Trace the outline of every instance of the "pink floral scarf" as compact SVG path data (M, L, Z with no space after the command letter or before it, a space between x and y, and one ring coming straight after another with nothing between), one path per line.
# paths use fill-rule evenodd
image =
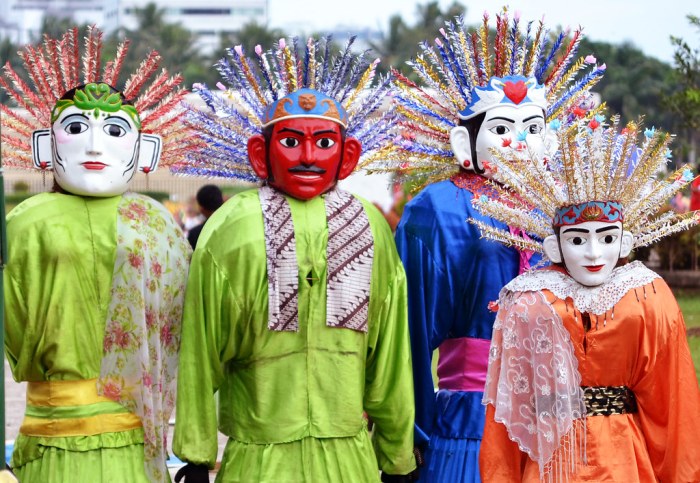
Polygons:
M104 350L97 393L112 398L141 418L144 431L145 471L151 482L166 482L170 480L166 470L168 421L175 402L177 361L185 287L191 249L171 215L163 206L142 195L126 193L118 206L117 233L117 249L104 342Z

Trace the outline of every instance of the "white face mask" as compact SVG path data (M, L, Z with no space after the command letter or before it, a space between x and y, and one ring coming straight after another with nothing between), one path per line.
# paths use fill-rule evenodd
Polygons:
M629 254L632 242L632 235L628 232L623 232L621 222L608 222L592 221L574 225L562 226L559 235L559 245L562 260L569 274L579 283L586 286L595 286L600 285L606 281L615 267L619 259Z
M507 105L493 107L486 112L484 120L478 132L476 140L476 152L478 165L485 170L484 176L491 178L494 174L488 169L494 155L489 151L493 148L501 149L505 147L516 148L520 147L527 150L540 158L544 155L545 151L544 137L545 133L545 121L543 112L541 107L534 105L518 107Z
M52 125L53 168L56 181L65 191L82 196L108 197L124 193L135 172L138 160L140 141L140 134L134 122L128 114L123 111L111 113L98 110L83 110L71 105L63 111Z

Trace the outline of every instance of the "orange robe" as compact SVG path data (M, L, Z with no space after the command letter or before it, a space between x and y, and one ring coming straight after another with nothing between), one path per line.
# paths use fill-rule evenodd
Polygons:
M573 310L571 300L567 304L547 290L543 292L563 321L564 326L570 334L578 364L583 386L627 386L635 393L638 406L638 413L606 416L591 416L586 418L586 442L587 465L579 464L569 481L659 482L670 483L700 482L700 393L687 341L683 316L671 291L661 278L651 283L630 291L604 316L591 315L591 327L589 331L584 330L581 313ZM489 403L479 460L482 482L539 482L539 466L509 438L506 427L494 421L494 407Z

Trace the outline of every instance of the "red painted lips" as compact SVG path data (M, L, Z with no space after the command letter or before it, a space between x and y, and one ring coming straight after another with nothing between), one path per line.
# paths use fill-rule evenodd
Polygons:
M101 162L95 161L88 161L83 163L82 162L82 166L89 170L101 170L108 166L107 164Z

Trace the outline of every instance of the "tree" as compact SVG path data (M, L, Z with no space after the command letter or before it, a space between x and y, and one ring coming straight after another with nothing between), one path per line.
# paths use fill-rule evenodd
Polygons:
M385 72L390 66L394 66L410 77L414 74L404 67L406 62L416 56L420 42L432 40L437 35L440 28L444 26L445 22L452 21L455 17L462 16L466 13L466 8L456 1L443 12L437 1L432 1L422 5L417 5L418 20L414 26L408 26L399 14L390 17L387 32L383 34L380 42L370 44L373 49L382 59L379 70Z
M76 23L71 17L65 17L46 14L42 21L40 33L37 35L32 35L31 42L32 44L40 43L46 35L52 38L59 38L67 31L72 28L77 26L79 31L79 35L81 38L86 34L88 26L86 23L78 25Z
M121 76L119 80L120 85L126 81L126 76L138 68L138 63L148 55L151 50L157 50L161 57L161 66L166 68L172 74L179 72L183 75L185 86L189 88L193 82L201 82L210 69L207 65L206 60L200 53L196 45L196 38L194 34L178 23L168 23L165 18L165 9L159 8L152 2L141 8L134 8L134 14L137 20L137 27L113 34L107 41L111 48L106 49L106 53L113 54L116 50L116 45L125 37L130 40L130 50L125 60Z
M619 114L624 122L636 120L643 116L648 124L672 132L675 121L663 102L664 96L671 94L674 88L671 76L671 67L660 60L647 56L631 43L613 44L605 42L594 42L584 39L579 48L579 55L593 54L599 63L605 63L607 67L604 77L594 89L606 104L610 115Z
M226 50L237 45L242 45L246 55L252 55L254 51L255 46L259 45L266 50L286 36L285 32L280 29L270 29L255 22L251 22L244 25L240 30L230 34L224 34L220 36L220 46L213 55L213 60L218 60L226 55Z
M23 64L18 54L19 46L12 42L9 37L7 37L0 40L0 63L4 66L7 62L18 72L24 73L23 69L19 67ZM8 101L9 97L4 90L0 89L0 102L5 103ZM24 81L28 80L28 76L25 76Z
M696 165L696 157L699 138L697 131L700 126L700 49L692 47L680 37L671 36L671 42L675 46L673 78L678 86L676 92L666 97L666 105L675 116L679 127L683 133L684 148L687 162L692 165ZM691 25L695 26L700 34L700 18L689 14L687 17Z
M240 30L232 33L220 35L219 46L208 58L207 64L211 66L215 65L218 61L228 56L227 51L237 45L241 45L246 56L255 56L254 51L256 45L260 45L263 49L267 50L275 43L286 36L285 32L280 29L270 29L253 21L244 25ZM220 80L219 74L214 67L209 67L207 73L205 73L199 81L211 86Z

